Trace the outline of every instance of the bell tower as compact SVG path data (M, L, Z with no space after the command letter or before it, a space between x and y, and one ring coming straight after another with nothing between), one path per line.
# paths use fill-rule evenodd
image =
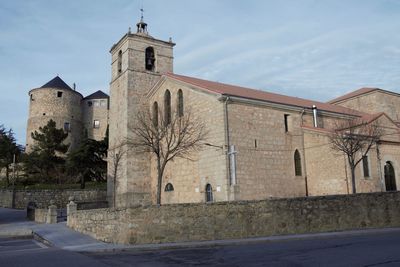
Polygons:
M159 79L163 73L173 72L173 48L175 44L171 41L165 41L154 38L148 33L147 24L143 19L143 9L140 21L136 24L137 28L136 33L132 33L131 29L110 49L111 57L110 107L109 125L108 183L107 189L110 206L123 207L134 206L140 204L147 204L151 203L150 159L149 155L133 153L123 144L124 140L132 137L129 130L135 123L135 115L139 109L147 105L146 94Z

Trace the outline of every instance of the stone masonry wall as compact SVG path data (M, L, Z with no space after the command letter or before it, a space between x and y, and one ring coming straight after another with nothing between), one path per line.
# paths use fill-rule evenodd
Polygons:
M34 201L38 208L48 208L50 200L55 200L56 204L58 208L65 208L68 202L68 198L71 196L74 196L75 202L106 201L106 190L79 190L73 189L75 190L15 190L15 208L20 209L26 208L28 203ZM11 208L12 204L13 190L6 190L2 189L0 192L0 207Z
M140 207L118 210L104 209L75 212L68 217L68 226L78 231L88 234L97 239L108 242L137 244L227 239L268 236L272 235L297 234L315 232L338 231L352 229L386 227L400 227L400 210L398 206L400 199L400 192L387 192L350 195L322 196L318 197L283 199L275 199L255 201L223 202L208 204L178 204L159 206Z

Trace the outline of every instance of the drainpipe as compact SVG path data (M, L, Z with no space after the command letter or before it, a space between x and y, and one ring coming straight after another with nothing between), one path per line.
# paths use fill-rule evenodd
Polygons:
M303 126L303 118L305 111L305 109L304 108L301 112L300 116L300 127L302 134L302 142L303 160L304 170L305 188L305 193L306 197L309 196L308 187L308 181L306 163L305 150L304 135L304 131L301 127Z
M231 177L230 158L229 151L230 153L230 140L229 129L228 110L228 102L230 99L228 95L224 100L224 120L225 132L226 152L226 165L227 175L227 179L228 189L232 184Z
M316 105L313 105L312 108L313 115L313 119L314 127L316 128L318 127L317 116L317 109Z

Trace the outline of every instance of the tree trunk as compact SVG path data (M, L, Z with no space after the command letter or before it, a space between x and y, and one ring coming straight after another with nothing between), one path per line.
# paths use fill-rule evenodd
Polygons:
M161 205L161 187L162 183L163 167L162 169L160 159L158 156L157 161L157 193L156 200L158 205Z
M350 165L351 171L352 187L352 193L355 194L356 194L356 188L355 173L355 168L354 164L352 165Z
M81 175L80 186L81 189L85 189L85 176L83 175Z
M7 188L10 184L9 175L9 168L10 167L6 166L6 178Z

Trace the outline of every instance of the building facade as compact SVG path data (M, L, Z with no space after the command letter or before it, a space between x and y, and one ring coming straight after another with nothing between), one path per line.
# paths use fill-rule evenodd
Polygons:
M35 143L30 134L47 124L49 120L56 121L56 128L61 128L69 134L65 142L70 145L70 150L76 148L83 137L87 137L96 140L102 140L105 136L108 123L108 119L109 99L108 95L100 91L98 91L86 97L66 84L60 77L56 77L41 87L30 90L29 95L30 101L26 140L26 151L31 152Z
M135 153L121 142L132 137L131 127L135 124L135 116L140 108L149 108L155 105L162 110L167 103L175 113L180 100L184 112L190 112L193 118L203 121L208 131L207 141L202 150L191 156L196 160L176 159L168 164L163 178L162 204L216 201L251 200L279 197L291 197L336 194L347 194L352 191L349 167L344 154L333 150L329 142L329 136L339 122L349 120L360 120L370 123L379 122L385 132L380 142L372 148L356 169L356 182L357 192L369 192L397 190L398 176L400 169L399 94L375 88L365 88L326 103L276 94L174 74L173 69L173 42L157 40L149 35L146 24L141 20L137 25L137 33L128 32L111 49L112 69L110 95L110 148L108 166L108 192L109 202L118 207L155 203L157 183L157 174L154 157L150 154Z

